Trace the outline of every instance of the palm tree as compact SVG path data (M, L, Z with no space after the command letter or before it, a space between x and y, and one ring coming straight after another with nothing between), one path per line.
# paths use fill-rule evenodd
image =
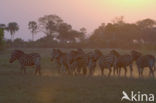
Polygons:
M38 27L36 22L35 21L31 21L28 23L28 27L32 34L32 41L34 41L34 36L37 32Z
M5 29L6 29L6 25L4 24L0 24L0 28Z
M11 40L13 41L15 32L19 30L19 25L15 22L10 22L7 27L7 31L10 32L11 36Z

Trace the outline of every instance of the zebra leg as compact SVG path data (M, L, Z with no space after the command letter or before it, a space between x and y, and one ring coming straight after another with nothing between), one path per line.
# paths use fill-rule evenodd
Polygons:
M113 67L114 73L114 77L116 73L118 76L118 71L119 71L117 66L115 66Z
M99 63L99 66L101 70L101 74L103 77L104 73L104 66Z
M153 67L149 67L150 71L150 77L151 75L154 79L154 72L152 68Z
M89 74L91 77L92 73L92 68L89 68Z
M118 67L118 76L120 76L121 72L121 67Z
M76 67L75 66L71 69L73 69L73 75L76 75L78 73L76 71Z
M138 70L139 78L141 78L141 69L143 68L139 67L138 66Z
M101 74L103 77L104 73L104 69L105 68L101 67Z
M143 77L143 72L144 68L140 68L140 77Z
M61 73L62 65L60 64L58 64L58 73L60 74Z
M81 67L77 67L77 72L79 76L81 72Z
M62 64L60 69L59 72L59 73L64 72L65 72L66 67L64 66L66 65Z
M41 66L38 66L38 72L40 76L41 74Z
M86 67L83 67L83 75L86 75L87 74L87 70Z
M65 73L69 72L68 71L68 65L65 65Z
M94 75L95 71L95 67L93 67L93 70L92 75Z
M90 75L94 75L95 71L95 69L96 68L92 67L90 69Z
M69 74L70 76L71 72L71 65L69 64L66 66L68 67L67 70L67 74Z
M115 67L113 67L113 71L114 77L116 73L115 74L116 70L118 72L117 68Z
M40 75L40 66L37 65L35 69L35 74L36 76L38 72Z
M127 71L127 67L124 67L125 72L125 76L126 78Z
M110 66L109 69L108 67L109 71L108 77L110 77L112 71Z
M26 70L25 66L21 65L21 73L22 71L25 75L26 74Z
M130 75L132 78L133 74L132 76L133 68L131 63L130 66Z

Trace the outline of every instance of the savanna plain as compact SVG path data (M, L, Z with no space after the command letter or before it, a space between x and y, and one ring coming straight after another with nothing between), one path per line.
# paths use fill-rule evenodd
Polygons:
M65 74L58 74L58 67L55 62L51 62L50 60L52 48L39 48L41 49L35 48L18 48L24 52L29 53L35 52L40 53L42 58L41 62L42 66L42 76L34 75L34 67L27 67L27 73L25 74L21 73L20 68L18 61L17 61L12 64L9 63L10 54L13 49L8 49L0 52L0 103L121 103L122 91L126 91L128 94L132 91L139 91L142 93L151 93L156 94L156 78L147 78L149 71L145 68L144 74L144 78L138 78L138 73L135 64L133 65L134 69L133 74L133 78L130 78L130 74L128 71L127 78L123 76L124 72L122 68L122 77L114 76L112 72L111 77L107 77L108 71L109 70L105 69L105 76L101 76L99 67L97 66L94 76L85 76L81 75L77 76L73 76ZM142 53L147 54L152 54L156 56L154 51L149 51L143 50ZM117 49L122 54L129 53L131 50L123 50ZM103 54L107 54L111 49L101 49L103 52ZM92 49L85 49L85 52L92 51ZM72 49L61 49L67 52ZM128 103L128 101L123 101L123 103Z

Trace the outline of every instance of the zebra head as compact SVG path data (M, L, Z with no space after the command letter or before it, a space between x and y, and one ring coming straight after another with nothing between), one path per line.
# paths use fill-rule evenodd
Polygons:
M84 49L78 48L77 48L77 52L81 54L82 54L86 53L82 50Z
M142 53L139 52L135 50L132 50L131 53L131 55L134 61L138 59L138 58L142 56Z
M95 49L94 52L92 59L93 57L96 61L97 60L103 55L101 51L99 49Z
M11 54L11 56L9 60L10 63L12 63L16 60L20 58L24 53L23 51L19 50L14 50Z
M54 59L58 59L62 53L61 50L57 49L53 49L52 51L51 60L52 62Z
M110 53L111 54L117 57L121 56L120 55L119 52L115 50L111 50Z

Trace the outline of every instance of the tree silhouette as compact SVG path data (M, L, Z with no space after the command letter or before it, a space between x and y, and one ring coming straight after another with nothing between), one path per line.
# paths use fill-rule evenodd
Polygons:
M138 21L137 24L138 26L144 29L147 28L151 28L155 26L156 25L156 21L155 21L151 19L143 19L145 20Z
M38 26L36 22L34 21L30 21L28 24L28 29L31 31L32 35L32 41L34 41L34 36L37 32Z
M39 27L40 31L41 31L46 34L47 37L48 35L49 39L51 36L52 40L56 40L56 39L63 43L64 43L71 42L69 43L75 42L76 37L77 39L81 39L85 37L84 36L85 34L83 33L84 31L83 32L75 30L73 30L71 25L67 23L64 22L59 16L55 15L45 15L47 16L40 17L38 21L39 21ZM85 29L86 28L82 29L85 30Z
M87 29L85 27L81 27L83 28L80 28L80 33L81 31L84 35L85 34L87 33Z
M17 23L15 22L10 22L7 27L7 31L10 32L11 38L12 42L13 41L15 33L15 32L19 30L19 27Z
M49 35L53 36L53 33L57 31L57 27L62 23L63 23L63 21L59 16L55 15L46 15L42 17L40 17L38 21L39 21L39 27L40 31L42 31L44 33L48 36Z

